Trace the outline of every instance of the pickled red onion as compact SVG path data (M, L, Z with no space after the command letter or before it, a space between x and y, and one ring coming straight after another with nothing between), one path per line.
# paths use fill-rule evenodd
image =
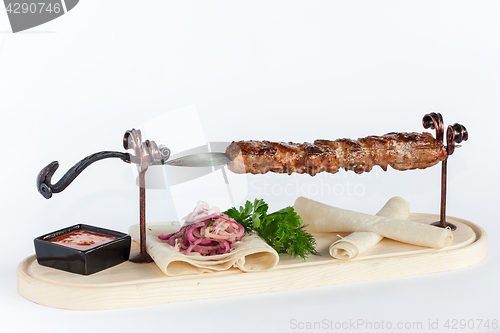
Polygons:
M244 230L243 226L225 214L220 213L220 210L216 207L209 208L207 203L199 201L194 211L187 215L184 220L192 223L183 225L178 232L167 235L162 234L157 237L161 240L165 240L169 245L173 246L175 250L188 255L192 252L197 252L204 256L230 253L232 243L239 241L244 235Z

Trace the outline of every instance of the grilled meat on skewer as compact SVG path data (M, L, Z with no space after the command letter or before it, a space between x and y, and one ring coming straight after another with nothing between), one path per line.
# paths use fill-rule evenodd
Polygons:
M346 139L341 139L333 141L325 140L316 140L312 143L305 143L257 141L244 141L232 142L225 151L233 161L228 165L229 170L236 173L242 173L263 174L268 172L285 173L307 173L313 176L320 172L336 173L341 168L359 173L368 172L377 164L386 172L388 165L397 170L422 169L432 166L445 159L447 155L445 146L434 138L430 133L396 133L392 132L381 136L370 136L356 140Z

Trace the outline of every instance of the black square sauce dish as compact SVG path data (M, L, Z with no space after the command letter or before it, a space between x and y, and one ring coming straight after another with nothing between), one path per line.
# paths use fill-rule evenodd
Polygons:
M83 224L78 224L35 238L34 240L35 250L38 263L41 265L83 275L89 275L117 265L128 260L130 252L131 241L131 237L127 234L120 232Z

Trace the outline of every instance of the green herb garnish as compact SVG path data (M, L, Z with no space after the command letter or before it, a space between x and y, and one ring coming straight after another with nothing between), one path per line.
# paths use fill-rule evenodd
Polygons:
M241 206L238 210L234 207L224 212L226 214L241 224L247 233L254 231L279 253L285 253L295 257L299 256L305 259L309 254L320 255L315 249L316 242L313 236L304 230L305 226L301 218L296 213L292 207L287 207L267 215L268 206L263 199L255 199L253 205L250 201L246 201L245 206Z

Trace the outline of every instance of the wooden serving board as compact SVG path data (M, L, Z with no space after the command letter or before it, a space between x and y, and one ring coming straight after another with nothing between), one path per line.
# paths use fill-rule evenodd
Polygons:
M303 288L379 279L447 271L467 267L479 262L486 256L487 238L485 231L480 227L468 221L448 216L447 221L454 223L457 227L452 245L440 250L415 246L387 239L383 239L379 244L356 258L347 261L333 259L328 253L328 246L339 237L332 233L314 233L321 256L309 256L306 261L281 254L279 264L274 268L265 272L243 273L235 268L222 272L176 277L165 276L155 264L136 264L127 262L106 270L87 276L74 274L38 265L35 254L27 258L19 264L17 271L18 292L24 297L36 303L57 308L85 310L97 310L139 306L211 298ZM410 220L429 224L439 219L438 215L422 214L411 214ZM132 252L138 252L137 242L133 244Z

